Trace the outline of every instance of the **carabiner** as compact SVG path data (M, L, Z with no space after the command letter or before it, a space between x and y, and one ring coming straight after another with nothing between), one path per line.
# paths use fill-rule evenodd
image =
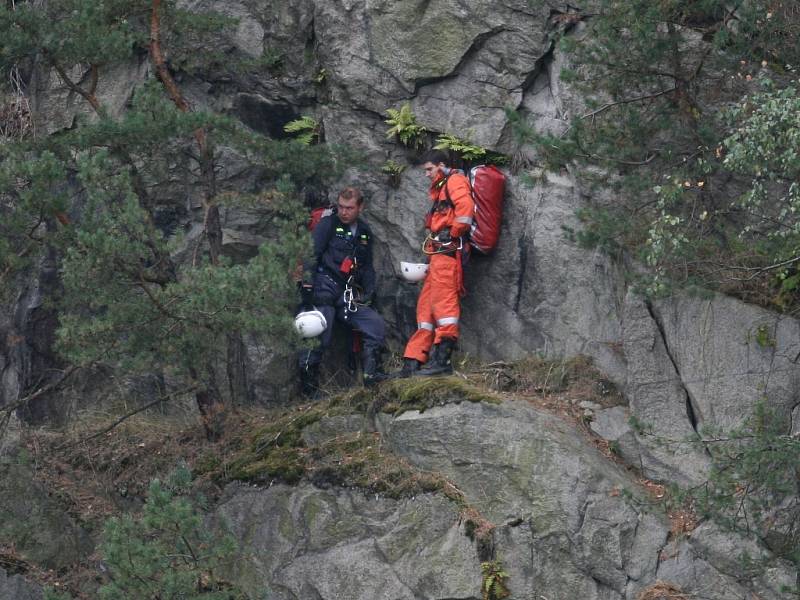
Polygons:
M351 286L352 277L349 277L346 283L343 295L343 299L345 304L345 315L350 312L354 313L358 311L358 307L355 301L354 296L352 285Z

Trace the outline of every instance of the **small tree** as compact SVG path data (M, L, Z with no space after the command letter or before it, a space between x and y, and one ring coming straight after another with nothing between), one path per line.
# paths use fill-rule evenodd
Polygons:
M779 292L794 285L793 270L783 268L798 255L790 232L793 216L781 214L782 183L764 170L759 176L725 154L742 155L738 132L750 131L755 122L748 115L756 105L742 99L752 93L761 70L773 69L776 89L795 86L789 82L800 57L795 39L800 27L800 10L794 2L767 0L731 3L721 0L666 0L662 2L599 0L590 14L568 13L555 19L562 27L560 47L573 65L561 73L562 79L581 93L587 108L571 117L569 129L561 135L541 135L519 129L535 142L545 162L554 167L569 164L594 166L578 172L588 183L615 189L615 202L591 205L580 213L584 231L576 232L578 240L616 251L631 252L653 269L641 288L653 293L668 292L675 283L711 287L786 310L795 310L797 298ZM793 145L786 135L778 135L762 148L777 158L786 158ZM770 118L778 129L788 134L786 124L774 110ZM763 135L771 136L771 127L763 127ZM757 206L757 196L767 201Z
M185 495L191 478L187 469L177 469L167 484L153 479L141 516L128 516L110 519L105 526L100 550L110 570L110 582L100 589L100 598L110 600L235 600L247 598L243 592L221 578L221 571L230 567L236 557L237 547L233 537L217 535L206 527L198 506Z
M209 33L222 36L231 19L180 10L173 1L147 0L135 1L55 0L45 3L11 3L0 8L0 69L11 70L22 64L51 69L62 85L86 103L89 114L79 116L73 128L53 136L23 137L0 148L0 195L3 217L0 221L0 273L6 281L41 255L49 252L59 264L63 287L56 302L59 312L58 347L62 355L78 366L106 365L129 373L149 373L165 369L194 393L209 439L221 435L228 399L237 400L248 392L242 352L245 331L268 335L276 348L289 347L294 264L309 244L298 190L305 185L318 185L334 176L338 169L329 148L268 140L248 130L231 118L189 105L172 73L175 68L198 69L205 62L221 66L212 53L203 52ZM96 94L107 65L131 58L136 53L147 53L155 76L137 89L130 107L121 118L112 117ZM223 254L220 209L241 206L259 211L270 236L253 259L238 265ZM159 212L183 206L186 196L197 198L203 208L202 235L191 240L157 225ZM244 192L218 180L219 150L222 146L238 154L266 185L262 192ZM163 44L172 43L169 62Z
M785 421L762 401L756 407L750 418L740 427L728 432L703 430L703 442L712 448L713 465L708 482L677 495L678 501L690 501L694 509L701 517L711 519L728 529L759 539L777 556L789 560L795 567L800 566L800 479L797 474L800 461L800 440L789 432ZM755 574L763 571L765 557L742 557ZM790 590L796 598L800 593L800 587Z

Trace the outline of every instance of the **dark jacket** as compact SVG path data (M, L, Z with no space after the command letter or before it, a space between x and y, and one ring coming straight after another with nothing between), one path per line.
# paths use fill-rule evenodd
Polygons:
M340 270L347 259L354 260L355 265L353 270L354 282L362 288L365 300L371 298L375 291L376 279L373 263L372 234L368 224L359 218L356 222L355 236L351 233L351 226L343 224L335 214L320 219L320 221L312 232L314 247L315 272L327 275L343 285L349 276Z

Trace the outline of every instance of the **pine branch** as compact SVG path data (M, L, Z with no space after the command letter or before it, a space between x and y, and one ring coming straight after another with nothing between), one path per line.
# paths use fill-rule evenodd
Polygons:
M69 77L58 61L47 49L43 49L42 51L48 62L54 69L58 75L60 79L70 90L84 98L98 114L103 114L102 106L94 93L96 86L96 80L93 80L93 84L91 87L91 92L88 92L82 88Z
M89 94L94 97L95 96L98 83L99 73L99 68L97 64L92 64L90 68L91 74L90 85L89 90Z
M206 186L203 203L205 211L204 222L204 231L209 243L210 262L215 265L219 263L222 244L222 234L218 207L213 203L213 199L216 194L216 181L213 163L213 153L207 138L206 129L198 128L194 134L200 153L199 163ZM153 0L150 21L150 52L151 60L158 77L173 102L181 112L188 113L191 109L176 83L169 70L161 46L161 22L160 18L161 0Z

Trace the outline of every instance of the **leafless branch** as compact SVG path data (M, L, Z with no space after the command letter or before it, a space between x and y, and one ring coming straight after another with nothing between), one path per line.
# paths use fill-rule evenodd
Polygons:
M597 109L589 113L583 115L578 118L582 119L592 118L601 113L613 107L642 101L644 100L653 99L678 90L677 86L672 86L674 87L657 92L636 97L608 103Z
M689 264L708 264L720 267L717 272L726 271L734 271L751 273L745 277L728 277L729 280L740 282L748 282L757 278L765 273L786 267L795 263L800 262L800 255L771 265L756 267L751 267L731 265L710 261L695 261Z
M108 433L125 421L130 418L153 407L166 402L177 396L192 393L199 388L196 384L191 386L162 396L116 419L113 423L86 437L73 442L56 447L54 451L59 451L71 448L78 445L84 444L90 441Z
M32 401L51 391L59 387L82 367L77 366L72 366L63 372L60 378L39 388L34 392L27 395L7 405L0 408L0 439L4 433L14 411L26 405Z

